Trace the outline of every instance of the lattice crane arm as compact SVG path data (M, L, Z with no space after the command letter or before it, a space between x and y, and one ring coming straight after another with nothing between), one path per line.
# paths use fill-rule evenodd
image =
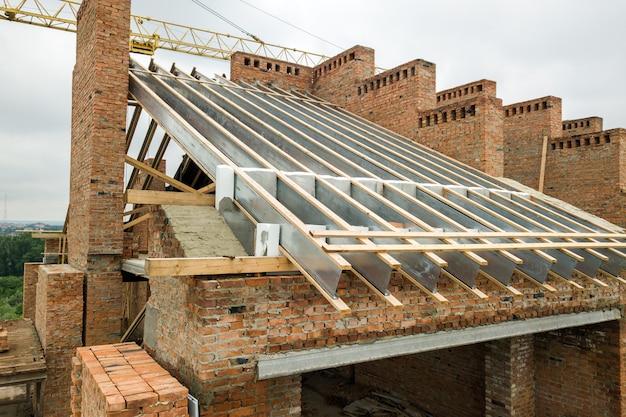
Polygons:
M149 55L153 55L157 48L229 61L234 52L240 51L308 66L315 66L329 58L323 55L263 42L257 38L249 39L169 22L132 14L131 19L129 46L130 51ZM76 32L77 14L81 2L73 0L62 0L56 3L58 7L51 7L53 2L46 0L23 0L17 1L3 0L3 4L0 8L0 20L5 20L72 32Z

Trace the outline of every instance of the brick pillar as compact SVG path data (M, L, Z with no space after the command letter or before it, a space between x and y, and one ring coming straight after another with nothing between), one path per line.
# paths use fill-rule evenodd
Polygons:
M128 39L130 16L130 0L84 0L81 5L78 15L77 49L73 80L71 173L70 180L70 213L68 227L68 261L71 266L85 272L85 326L84 343L88 345L119 341L121 331L122 297L123 289L120 269L123 246L123 184L129 55L128 50Z
M44 415L50 417L70 415L70 401L71 371L72 367L71 358L76 347L81 346L82 342L83 300L83 272L66 265L50 265L40 265L36 291L36 307L35 325L46 357L47 371L47 377L44 394Z
M38 278L38 270L41 263L24 263L24 270L23 293L23 318L28 319L35 320L36 302L36 289Z
M485 417L534 417L535 413L534 379L535 371L534 348L534 340L533 335L522 336L489 342L486 346L485 363Z

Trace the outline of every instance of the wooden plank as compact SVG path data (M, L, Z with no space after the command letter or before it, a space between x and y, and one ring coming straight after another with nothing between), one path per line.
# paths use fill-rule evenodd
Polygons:
M539 180L538 191L543 194L546 163L547 156L548 140L548 136L543 136L542 150L540 167Z
M482 270L479 270L479 273L497 285L511 293L511 294L515 296L522 295L522 293L511 285L506 285L498 280L494 277Z
M215 202L215 196L206 194L195 194L184 192L175 192L127 189L125 195L125 203L132 204L146 204L169 205L185 205L208 206L213 206Z
M582 277L587 279L595 283L600 286L605 287L609 287L609 285L604 282L600 280L595 277L592 277L579 271L580 270L575 270L576 273Z
M560 280L575 288L580 290L584 289L584 287L572 280L564 277L552 271L549 271L548 274L555 278Z
M136 225L137 224L149 219L153 217L153 213L146 213L146 214L124 224L123 226L123 230L126 230Z
M140 206L140 207L124 212L123 214L124 218L126 216L143 213L151 209L150 208L149 206Z
M197 190L200 193L214 193L216 188L216 183L214 182L212 183L207 185Z
M406 239L427 238L443 239L464 238L488 239L491 238L552 238L556 239L579 238L591 238L598 239L603 238L626 239L626 234L612 233L542 232L499 232L495 231L485 232L449 232L429 231L425 232L407 231L369 231L347 230L310 230L311 236L318 238L392 238Z
M416 280L410 275L403 270L399 269L398 271L401 275L419 288L424 292L434 299L437 303L446 303L449 301L443 296L436 291L432 291L423 286L420 282Z
M138 325L145 316L146 307L145 303L144 305L138 314L134 319L120 339L120 343L125 343L130 336L136 329Z
M347 314L351 312L350 308L347 305L343 300L335 295L329 294L308 272L303 268L298 265L296 260L285 250L280 246L280 250L286 258L287 257L291 262L291 263L298 267L298 269L310 284L314 286L331 305L340 313Z
M139 169L152 176L158 178L176 188L182 191L197 194L202 194L195 189L179 181L172 178L158 170L154 168L127 155L125 155L125 162L138 169Z
M348 244L330 244L326 243L322 244L323 249L328 252L439 252L491 251L506 250L531 250L560 249L565 248L569 249L576 248L580 249L591 248L626 248L626 242L539 242L535 243L502 243L480 244L423 244L419 245L403 244L388 244L370 245ZM547 255L551 259L556 261L554 258Z
M468 291L480 298L484 299L488 298L488 296L477 288L469 286L449 272L443 269L442 268L441 273L447 277L452 281L464 288Z
M150 277L167 276L196 275L225 275L232 274L265 273L296 272L299 269L284 256L272 257L262 257L250 256L248 257L218 257L196 258L146 258L144 269L146 275Z
M31 233L31 238L48 239L62 239L66 237L67 236L65 233L61 232L35 232Z
M529 275L518 269L516 269L516 273L523 277L534 284L539 286L545 290L551 292L557 292L556 288L555 288L548 284L544 283L542 283L538 281Z
M356 270L352 269L351 272L353 274L362 281L375 293L388 304L393 307L402 307L403 304L394 296L390 294L385 294L377 288L362 275Z

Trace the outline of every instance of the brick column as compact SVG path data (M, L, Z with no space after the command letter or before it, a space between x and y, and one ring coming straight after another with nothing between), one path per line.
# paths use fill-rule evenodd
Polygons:
M78 14L78 22L76 63L73 76L72 133L70 192L70 212L68 228L68 258L69 264L85 273L85 320L84 343L88 345L119 341L121 330L122 298L123 288L120 270L123 244L122 214L123 210L123 184L129 55L128 42L130 19L130 0L84 0Z
M76 347L81 346L82 342L83 300L82 294L83 284L83 272L66 265L51 265L40 265L36 293L36 310L35 325L46 357L47 373L44 396L44 413L46 417L66 416L70 415L70 410L71 358Z
M489 342L486 346L485 361L485 417L534 417L535 413L534 379L535 371L534 348L534 340L533 335L522 336Z
M42 263L24 263L24 270L23 293L23 318L28 319L35 320L36 302L36 288L37 284L39 267Z

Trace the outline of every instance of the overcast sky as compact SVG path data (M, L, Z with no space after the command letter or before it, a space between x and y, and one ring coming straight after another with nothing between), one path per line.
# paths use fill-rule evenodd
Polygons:
M441 90L481 79L497 81L497 95L506 104L552 95L563 98L563 119L597 116L604 117L604 129L626 127L626 49L623 44L626 37L626 2L622 0L535 0L515 1L493 0L318 0L314 2L294 0L203 0L204 4L264 41L332 56L357 44L375 48L377 67L391 68L419 57L437 64L437 89ZM68 204L71 101L71 78L75 57L75 34L0 21L0 180L1 222L6 216L10 220L64 220ZM132 13L241 36L246 36L190 0L134 0ZM179 67L189 70L196 67L207 75L228 73L228 65L220 61L161 51L154 58L165 68L176 62ZM42 0L56 9L58 0Z

